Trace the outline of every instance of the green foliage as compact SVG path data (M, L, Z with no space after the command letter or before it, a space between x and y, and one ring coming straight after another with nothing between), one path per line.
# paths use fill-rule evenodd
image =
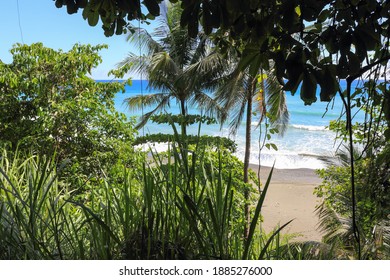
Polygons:
M23 158L20 153L15 153L13 158L9 158L4 148L1 155L0 175L0 212L1 216L0 225L0 259L42 259L75 258L83 252L75 251L78 239L83 237L86 231L76 226L80 218L80 212L65 201L70 197L70 193L60 184L54 171L55 167L51 158L41 158L33 156Z
M352 110L357 111L362 111L365 115L365 119L362 123L356 122L352 125L354 133L354 143L362 145L368 149L372 150L373 153L377 153L386 143L389 139L387 136L389 129L389 122L386 117L387 99L387 92L389 88L387 80L379 80L375 79L369 79L362 82L351 95ZM347 137L346 123L340 120L330 122L329 128L337 133L337 137L344 142Z
M10 154L3 148L0 164L0 259L185 259L239 259L243 257L251 259L261 256L265 258L280 258L277 254L279 231L274 235L267 236L257 229L261 204L264 198L269 179L259 200L254 197L252 202L257 203L256 214L252 220L253 230L251 239L244 244L242 237L243 227L243 204L242 183L236 185L231 179L242 171L241 164L225 151L206 153L196 149L190 162L184 163L178 149L173 145L165 158L155 153L150 161L140 158L135 168L123 166L114 168L122 180L113 180L109 177L85 182L76 181L72 187L73 191L69 191L69 185L58 176L62 169L57 167L53 158L24 155L18 152ZM185 164L189 164L189 173L182 172ZM105 170L108 175L113 171ZM80 189L84 192L74 191Z
M317 187L314 192L319 198L323 198L326 206L334 209L338 213L347 217L350 213L350 205L345 205L342 200L340 202L340 197L349 197L351 187L350 182L350 171L347 166L330 166L326 169L322 169L317 171L317 173L323 181L322 184Z
M242 194L245 189L249 188L255 191L252 186L260 186L260 183L256 173L250 169L249 172L250 183L244 183L243 178L243 163L236 157L232 155L230 150L220 146L220 148L216 150L215 149L207 151L207 156L197 159L199 160L198 164L204 164L206 171L210 172L211 170L215 169L214 172L221 172L221 176L226 180L228 178L236 189ZM253 200L251 202L253 205ZM252 199L253 199L253 194L252 195Z
M160 11L159 5L163 0L143 0L141 6L141 1L113 0L83 0L79 1L69 0L56 0L55 4L57 8L66 7L69 14L77 13L79 9L83 10L82 15L85 20L87 20L89 25L94 26L99 22L99 18L102 22L102 27L106 36L118 35L126 32L126 28L128 25L128 21L136 19L144 20L149 19L153 19L154 17L159 15ZM146 8L147 13L146 14L142 8Z
M208 125L217 123L215 119L211 117L198 115L173 115L169 113L165 113L167 114L152 115L150 119L151 121L160 124L169 124L176 123L180 125L184 124L185 126L191 125L196 123L201 124L206 124Z
M269 61L274 60L276 75L280 83L285 85L284 90L295 92L302 83L300 95L305 104L316 102L316 88L318 84L321 89L320 101L330 101L339 90L338 79L354 80L371 71L383 71L380 66L388 63L390 56L388 45L389 35L388 31L389 5L388 1L345 1L341 0L305 1L262 1L258 0L242 1L238 4L233 0L220 1L213 0L204 5L202 1L182 1L183 11L181 21L182 25L187 26L191 37L199 33L199 23L207 33L216 30L215 35L217 44L221 50L227 50L226 44L235 46L235 42L241 40L245 46L241 58L241 67L250 68L253 75L260 68L269 70ZM224 39L227 34L236 41ZM211 15L214 19L208 20ZM221 16L215 17L216 13Z
M237 147L236 143L230 139L225 137L204 135L200 136L194 135L187 135L184 137L180 135L181 140L190 145L198 144L204 147L206 146L223 147L234 153L236 151ZM133 145L136 145L148 143L166 143L170 142L174 140L174 136L170 134L164 134L161 133L157 134L147 134L143 136L138 137L134 140Z
M352 128L354 133L353 138L354 144L359 147L349 154L341 153L339 156L342 164L338 166L331 166L317 172L324 182L315 189L317 196L323 199L323 203L319 206L318 211L321 221L321 226L325 231L324 241L337 246L352 257L356 257L356 250L354 246L351 220L352 214L350 159L352 153L354 160L354 173L356 205L356 217L362 249L362 257L367 259L388 258L390 253L388 249L390 233L389 223L390 205L390 197L388 193L390 185L389 169L390 165L389 142L385 138L386 122L383 117L384 96L382 90L385 85L381 82L377 84L370 80L365 82L364 87L359 89L352 95L354 106L365 111L366 118L364 123L355 123ZM335 121L330 124L330 129L336 132L340 140L347 141L348 133L344 121Z
M56 153L58 161L71 160L73 164L79 165L79 172L88 176L92 172L96 172L99 166L111 165L120 159L130 164L132 159L127 156L123 157L125 150L130 151L130 144L134 138L135 130L133 129L134 121L128 121L124 115L115 111L113 98L116 94L124 89L122 83L99 83L86 76L102 61L98 53L104 46L75 45L69 52L57 51L44 47L40 42L31 46L18 44L11 51L14 60L9 64L0 63L0 89L2 93L0 99L0 143L9 143L13 149L27 150L31 149L37 153L50 155Z

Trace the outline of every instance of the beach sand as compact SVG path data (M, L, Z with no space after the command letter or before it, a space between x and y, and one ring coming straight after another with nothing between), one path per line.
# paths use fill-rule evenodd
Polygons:
M263 228L267 233L271 232L274 228L287 222L294 219L281 233L298 235L293 239L296 241L321 241L321 234L317 228L319 219L314 212L316 206L319 202L318 198L313 194L313 189L321 183L321 179L316 175L315 170L309 169L274 169L272 178L262 210L262 214L264 219ZM269 167L261 167L260 175L263 185L266 182L270 169ZM255 164L250 166L257 174L258 168Z

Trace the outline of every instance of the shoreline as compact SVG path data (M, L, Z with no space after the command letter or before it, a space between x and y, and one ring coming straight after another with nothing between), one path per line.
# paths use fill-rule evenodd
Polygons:
M282 225L291 220L293 220L288 226L281 231L282 234L292 234L294 237L292 241L321 241L322 234L317 228L319 220L315 213L315 208L319 203L319 199L313 194L314 188L322 182L313 169L302 168L298 169L278 169L274 168L273 174L264 203L261 213L263 216L263 221L262 226L266 233L273 231L277 226ZM269 167L261 166L260 171L260 178L262 183L265 183L271 168ZM258 166L254 164L250 164L250 168L258 173Z

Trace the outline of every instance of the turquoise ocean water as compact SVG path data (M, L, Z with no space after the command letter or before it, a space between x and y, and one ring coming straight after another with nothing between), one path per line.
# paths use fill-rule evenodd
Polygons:
M319 156L333 157L340 142L335 142L335 134L326 128L330 121L337 119L342 111L342 102L338 96L330 105L326 102L319 102L319 96L317 102L309 106L305 106L299 95L299 88L297 93L293 96L287 91L287 104L290 115L290 122L287 131L283 137L273 136L269 142L276 144L279 149L276 151L263 148L259 154L259 139L260 129L256 127L256 117L253 117L252 128L253 126L251 146L252 150L250 162L254 164L260 164L264 166L272 166L274 162L276 168L306 168L315 169L324 167L325 165L319 158ZM156 92L154 89L147 89L147 81L134 80L131 86L126 86L125 93L118 93L115 99L116 110L124 113L128 116L134 116L138 117L143 114L141 110L135 111L130 111L123 102L127 98L136 95L141 94L141 83L142 85L142 94L148 94ZM229 135L229 130L227 124L221 129L219 124L211 125L202 125L201 134L224 136L235 140L238 146L236 154L238 158L243 159L244 155L245 133L245 123L243 122L236 136ZM139 134L164 133L171 133L172 129L167 125L156 124L150 121ZM174 114L179 112L178 104L172 103L166 112ZM162 144L155 144L156 150L162 150L166 149L166 145ZM189 128L190 133L196 134L198 129L197 125ZM197 108L190 108L190 113L194 114L199 113ZM142 111L147 112L154 108L146 107Z

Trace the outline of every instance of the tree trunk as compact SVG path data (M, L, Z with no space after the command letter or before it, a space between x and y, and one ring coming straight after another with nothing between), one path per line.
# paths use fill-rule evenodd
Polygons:
M183 99L184 100L180 100L181 112L181 114L184 118L187 114L185 106L185 100ZM187 133L186 132L186 124L184 123L179 124L181 125L181 133L183 138L186 137Z
M247 95L246 130L245 152L244 159L244 168L243 173L244 178L244 183L249 183L249 163L251 148L251 132L252 110L252 101L254 89L256 84L254 79L248 91ZM245 220L244 233L244 237L246 240L249 234L250 222L251 222L250 215L250 206L249 202L250 190L249 188L244 191L245 204L244 209Z
M188 153L187 131L186 129L188 125L184 122L187 115L187 111L185 105L185 99L180 99L180 105L181 115L183 116L182 123L180 123L181 129L181 134L180 138L181 144L180 142L179 146L181 150L181 154L184 165L183 166L185 169L185 174L189 175ZM189 186L189 180L187 185Z

